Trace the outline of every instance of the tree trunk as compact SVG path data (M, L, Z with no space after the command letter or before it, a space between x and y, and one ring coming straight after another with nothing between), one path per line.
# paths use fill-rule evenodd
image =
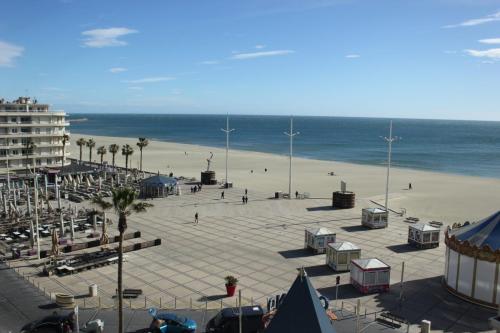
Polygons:
M126 176L128 173L128 157L129 155L128 154L124 156L126 156L126 165L125 170L126 168L125 172L126 170Z
M81 164L82 160L82 146L80 146L80 155L79 153L80 157L79 155L80 164Z
M112 161L113 171L115 168L115 153L113 153L112 156Z
M142 147L140 150L140 170L142 173Z
M62 162L62 166L64 166L65 158L65 143L63 143L63 151Z
M103 161L103 154L101 154L101 161L100 162L102 167Z
M122 281L123 259L123 237L124 231L120 231L119 236L118 260L118 298L119 302L118 307L118 320L119 328L118 333L123 333L123 290Z
M89 161L91 164L92 160L92 148L90 148L89 157Z

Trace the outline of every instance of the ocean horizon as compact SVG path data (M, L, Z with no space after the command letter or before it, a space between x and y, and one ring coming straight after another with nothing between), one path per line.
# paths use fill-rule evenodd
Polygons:
M393 135L399 138L392 145L392 166L413 169L485 177L500 178L500 122L469 120L400 119L393 119ZM309 116L294 116L294 132L301 132L294 139L294 156L305 158L381 166L385 165L387 158L387 144L383 137L389 136L389 119L379 118ZM121 114L71 113L68 118L71 124L70 131L78 134L123 137L146 137L151 140L200 145L210 147L226 147L226 136L220 129L226 127L226 115L190 114ZM235 128L230 137L230 148L234 149L288 155L289 151L289 138L283 133L289 131L290 117L274 115L230 115L230 128ZM87 120L71 122L83 118Z

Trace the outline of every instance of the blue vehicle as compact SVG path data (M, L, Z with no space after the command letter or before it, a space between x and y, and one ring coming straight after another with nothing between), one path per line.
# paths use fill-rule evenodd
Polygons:
M149 312L153 318L149 328L151 333L193 333L197 330L197 325L194 320L171 313L163 312L159 313L156 309L149 309Z

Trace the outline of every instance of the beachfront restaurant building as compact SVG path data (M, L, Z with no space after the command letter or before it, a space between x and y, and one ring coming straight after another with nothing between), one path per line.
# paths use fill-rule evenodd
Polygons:
M359 259L361 256L361 250L362 249L350 242L345 241L343 242L337 242L328 244L326 251L326 264L336 271L350 271L350 264L352 259Z
M440 229L425 223L417 223L409 226L408 235L408 243L415 246L423 248L434 247L438 247L439 245L440 233Z
M364 294L378 291L382 291L384 292L389 290L390 280L390 273L391 267L380 260L376 258L371 258L367 259L355 259L351 261L350 276L351 284L357 289Z
M140 186L140 198L154 198L165 197L174 193L177 184L177 180L172 177L168 177L160 175L156 175L145 179L141 181Z
M449 291L474 302L498 308L500 301L500 211L476 223L466 223L462 225L454 225L445 232L446 255L445 260L445 273L444 278L446 286Z
M362 225L371 228L383 228L387 227L388 219L388 215L385 209L377 208L363 208L362 211Z
M328 229L324 227L316 228L306 229L305 231L304 248L308 249L312 249L316 253L325 253L326 246L330 243L334 243L336 239L336 234L332 232Z

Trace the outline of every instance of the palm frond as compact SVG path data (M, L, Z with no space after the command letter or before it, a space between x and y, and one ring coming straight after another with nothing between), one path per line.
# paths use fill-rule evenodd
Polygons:
M145 212L149 207L153 207L153 204L148 203L144 202L138 202L140 203L135 203L132 207L133 211L138 213L143 212Z

